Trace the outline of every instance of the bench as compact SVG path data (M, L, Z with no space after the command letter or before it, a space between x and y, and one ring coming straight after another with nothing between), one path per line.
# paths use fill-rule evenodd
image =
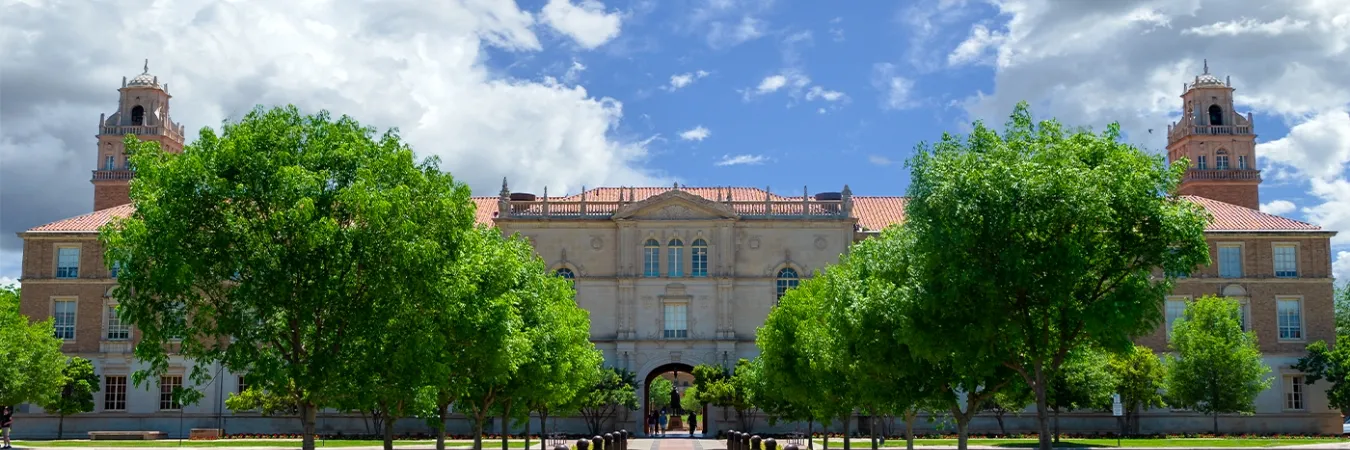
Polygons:
M88 432L89 440L155 440L162 439L167 437L167 433L160 431L92 431Z
M222 435L222 429L206 428L194 428L190 430L189 440L215 440L220 439Z

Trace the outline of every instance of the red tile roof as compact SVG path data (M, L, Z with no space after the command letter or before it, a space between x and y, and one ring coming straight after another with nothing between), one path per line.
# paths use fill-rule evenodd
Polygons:
M1207 210L1213 217L1206 231L1321 231L1320 227L1308 223L1272 215L1255 210L1202 197L1182 196L1187 200L1195 202ZM854 196L853 215L865 230L879 230L891 224L902 222L907 198L896 196ZM32 232L95 232L101 226L116 218L129 216L134 209L128 204L38 226L27 231ZM742 187L720 188L716 187L700 188L680 187L683 191L716 201L730 192L733 201L747 201L764 200L764 189ZM476 221L490 226L497 212L497 197L473 197L476 208ZM606 202L617 202L621 188L596 188L586 191L587 201ZM632 188L632 192L638 201L669 191L673 188ZM550 201L580 201L580 194L562 197L549 197ZM802 197L787 197L771 194L772 201L795 201ZM629 200L629 189L623 188L625 200Z

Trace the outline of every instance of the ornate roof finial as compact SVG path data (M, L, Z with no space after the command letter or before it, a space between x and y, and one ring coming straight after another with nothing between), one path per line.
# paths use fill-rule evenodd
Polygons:
M678 182L677 181L673 183L673 189L678 190L679 188L680 187Z
M148 58L146 58L144 64L143 69L143 73L146 74L148 74Z
M1209 74L1209 70L1207 62L1207 59L1204 59L1203 66L1203 74Z
M508 187L507 178L503 177L502 187L500 193L501 197L506 197L508 196L510 192Z

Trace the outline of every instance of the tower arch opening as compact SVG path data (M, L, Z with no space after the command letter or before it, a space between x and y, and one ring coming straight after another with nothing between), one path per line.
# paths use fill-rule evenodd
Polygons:
M1208 109L1209 121L1210 125L1224 125L1223 120L1223 111L1221 107L1217 105L1211 105Z
M144 125L144 121L145 111L143 106L139 105L133 107L131 111L131 121L133 126L140 126Z

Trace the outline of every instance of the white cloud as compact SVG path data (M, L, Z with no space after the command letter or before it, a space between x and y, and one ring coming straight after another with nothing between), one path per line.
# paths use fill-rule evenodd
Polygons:
M1302 209L1309 221L1329 230L1340 231L1332 240L1333 245L1350 244L1350 180L1343 178L1327 181L1313 177L1310 181L1310 193L1320 199L1322 203Z
M1264 203L1259 206L1260 211L1269 214L1280 216L1295 211L1297 208L1295 204L1286 200L1275 200L1268 203Z
M682 25L676 24L687 32L699 36L704 36L708 45L713 48L723 48L735 46L765 36L768 23L761 18L773 8L776 0L696 0L687 24Z
M587 68L584 64L574 59L571 65L565 73L563 77L565 82L575 84L579 79L581 72L584 72Z
M701 141L707 138L710 134L710 130L700 125L694 128L681 132L679 135L681 139L689 141Z
M819 99L830 102L842 100L847 100L847 96L843 93L838 91L829 90L817 85L810 88L806 95L807 100L814 100Z
M1191 34L1209 37L1220 36L1236 36L1242 34L1257 34L1269 36L1275 36L1289 32L1300 31L1306 28L1310 22L1303 20L1291 20L1287 15L1270 22L1261 22L1253 19L1247 18L1215 23L1189 28L1182 31L1183 34Z
M802 89L810 84L810 78L796 70L788 69L776 74L767 76L762 79L756 87L743 90L744 97L747 101L755 96L766 95L782 90L786 90L795 95L800 93Z
M742 155L724 155L722 159L714 164L717 166L748 165L758 165L764 163L769 159L766 156L760 155L740 154Z
M948 55L947 63L952 66L957 66L969 63L983 62L989 49L1001 42L1006 37L995 31L991 31L982 24L975 24L971 30L969 37L963 41Z
M787 85L787 77L783 75L772 75L764 78L760 83L756 89L756 92L761 94L774 92L782 88Z
M843 22L843 17L835 17L828 22L831 24L829 31L834 42L845 42L845 30L839 24Z
M880 166L888 166L894 164L894 161L893 161L887 157L879 155L869 155L868 159L869 163Z
M585 49L593 49L611 40L620 34L621 22L620 16L617 12L606 13L603 4L596 0L581 0L579 5L575 5L569 0L549 0L541 11L544 22L557 31L569 36Z
M542 49L533 15L510 2L368 2L340 0L296 2L221 2L205 0L160 0L152 3L5 3L5 20L0 23L0 48L6 49L4 65L0 65L0 124L0 205L0 249L18 254L17 232L43 223L88 212L93 203L89 178L97 117L116 110L120 80L141 72L143 58L150 58L150 71L171 86L173 119L184 124L193 138L197 129L240 117L255 105L295 104L308 113L328 109L382 129L396 126L419 156L440 156L444 167L481 194L495 194L504 175L515 190L539 192L546 185L554 192L574 191L582 185L660 185L672 180L645 169L647 137L619 134L624 105L615 99L594 96L581 86L506 77L486 64L488 47L526 54ZM0 262L0 267L17 267L17 263Z
M8 276L0 276L0 287L7 287L19 284L18 283L18 279Z
M715 48L731 47L760 37L765 34L765 23L761 20L750 16L742 17L740 21L735 23L717 22L713 23L707 37L709 45Z
M1276 140L1258 144L1258 157L1269 162L1289 166L1305 177L1332 178L1343 175L1346 168L1350 163L1350 114L1346 111L1329 111L1317 115L1292 127L1288 135Z
M914 83L911 79L896 74L897 69L895 65L888 63L881 63L874 66L872 81L873 86L882 92L881 103L882 108L886 110L895 110L906 109L918 106L918 102L912 98Z
M1335 284L1342 286L1344 288L1350 288L1350 251L1339 251L1335 256L1332 269L1332 273L1335 280Z
M662 89L672 92L687 86L698 80L706 77L710 75L709 72L702 70L697 70L697 71L674 75L671 76L668 85L662 87Z

